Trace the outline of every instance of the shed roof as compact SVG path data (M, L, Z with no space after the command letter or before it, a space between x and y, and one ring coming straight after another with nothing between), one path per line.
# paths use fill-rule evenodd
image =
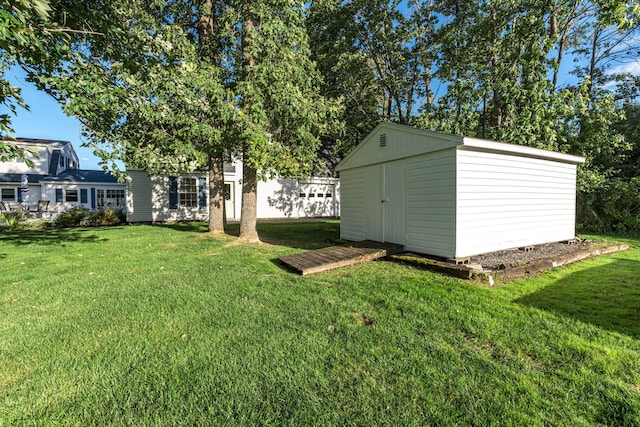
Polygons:
M537 158L573 164L582 163L586 160L582 157L520 145L455 135L415 128L410 126L386 122L381 123L336 166L336 170L339 171L367 165L385 162L448 149L455 149L502 153L526 157ZM373 140L375 136L384 132L392 134L406 134L408 138L389 140L389 150L385 151L376 150L376 154L365 154L367 147L378 142Z

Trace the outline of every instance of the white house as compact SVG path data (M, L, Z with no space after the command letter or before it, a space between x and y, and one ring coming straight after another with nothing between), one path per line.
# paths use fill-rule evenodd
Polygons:
M30 208L36 207L39 201L49 201L48 210L60 212L77 206L93 209L111 207L124 209L125 183L117 183L117 178L103 171L79 169L79 160L71 143L66 141L18 138L13 143L20 148L33 163L31 168L23 159L17 158L7 162L0 162L0 201L14 205L18 203Z
M435 132L389 123L381 123L351 152L335 167L340 173L342 199L341 208L341 238L354 241L369 240L402 244L406 250L454 259L500 250L573 239L575 235L576 176L577 164L584 162L584 158L545 150Z
M208 180L206 172L175 175L150 175L142 169L127 169L127 222L160 222L171 221L204 220L208 219ZM257 191L257 217L263 219L319 217L338 217L340 213L340 187L338 178L320 176L301 179L290 179L278 177L266 181L259 181ZM242 162L237 160L224 166L225 204L226 217L230 220L239 219L241 210L242 178Z

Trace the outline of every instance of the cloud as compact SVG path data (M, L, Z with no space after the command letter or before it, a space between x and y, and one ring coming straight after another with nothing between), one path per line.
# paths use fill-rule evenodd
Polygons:
M622 64L612 68L608 72L608 74L630 74L636 76L640 76L640 61L636 60L625 64Z

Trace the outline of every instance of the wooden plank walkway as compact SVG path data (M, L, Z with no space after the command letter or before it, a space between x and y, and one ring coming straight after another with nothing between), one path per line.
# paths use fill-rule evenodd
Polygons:
M395 254L403 251L403 246L389 243L382 243L365 240L365 241L352 243L342 246L328 247L298 254L283 256L279 258L283 263L302 275L309 275L337 268L370 261Z

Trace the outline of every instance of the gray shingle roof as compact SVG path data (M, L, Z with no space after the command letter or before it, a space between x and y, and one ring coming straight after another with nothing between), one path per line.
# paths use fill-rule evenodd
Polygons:
M116 177L101 170L88 170L70 169L60 173L58 176L46 176L41 179L42 182L63 182L86 183L118 184L118 182Z

